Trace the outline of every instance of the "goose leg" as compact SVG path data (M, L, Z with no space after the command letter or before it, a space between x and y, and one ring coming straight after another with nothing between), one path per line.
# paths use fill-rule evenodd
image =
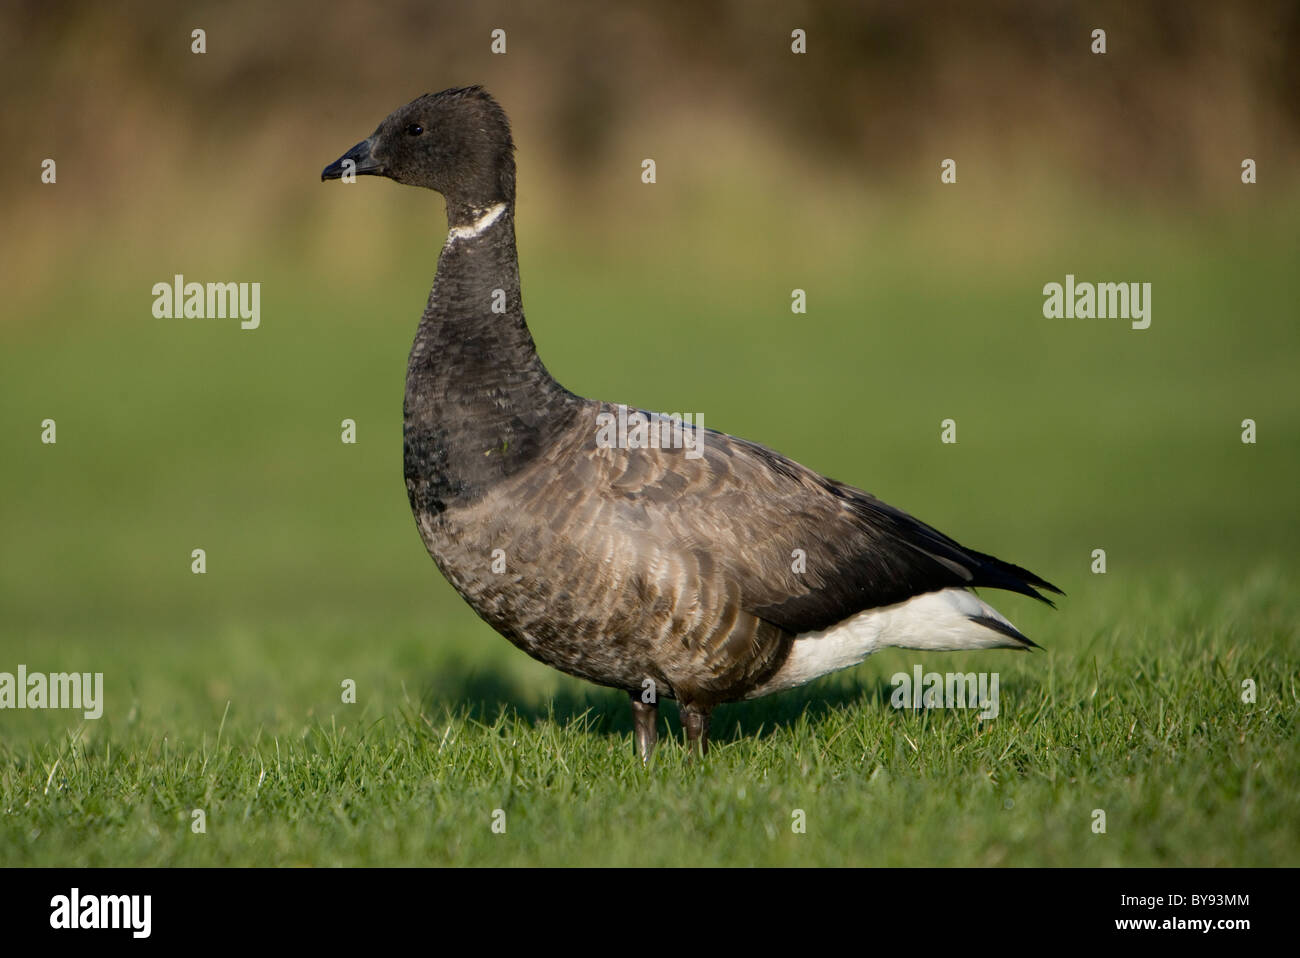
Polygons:
M681 721L687 733L688 747L693 752L697 748L701 757L708 754L708 736L710 724L710 711L696 706L681 705L680 710Z
M648 763L657 741L657 723L658 707L656 703L646 703L641 700L639 692L633 691L629 695L633 715L635 748L643 764Z

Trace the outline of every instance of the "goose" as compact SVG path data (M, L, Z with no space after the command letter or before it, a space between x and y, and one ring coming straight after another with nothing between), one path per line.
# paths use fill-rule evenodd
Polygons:
M515 234L516 166L510 124L500 104L479 85L422 95L389 115L372 134L322 170L322 181L370 175L436 191L445 199L448 233L408 360L404 400L404 470L409 502L422 540L438 569L478 615L519 649L562 672L627 693L632 707L634 753L647 763L658 738L658 702L677 701L689 756L707 754L711 712L719 705L786 690L853 665L885 646L922 650L1029 649L1037 645L971 590L985 586L1053 602L1039 591L1062 591L1025 569L971 549L856 487L828 478L762 445L697 425L682 427L689 449L601 442L601 429L627 408L578 396L560 385L544 367L524 318Z

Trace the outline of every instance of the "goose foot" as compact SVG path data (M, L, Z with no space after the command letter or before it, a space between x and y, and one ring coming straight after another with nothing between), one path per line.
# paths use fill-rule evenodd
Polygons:
M708 754L708 738L710 723L710 711L696 706L681 705L679 710L682 724L686 731L688 748L694 755L698 749L698 755L702 757Z

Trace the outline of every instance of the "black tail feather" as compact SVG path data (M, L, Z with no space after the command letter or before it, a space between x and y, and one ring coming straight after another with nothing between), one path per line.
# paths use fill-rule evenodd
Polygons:
M993 556L968 549L969 554L981 562L972 585L976 587L997 588L1022 594L1040 600L1055 609L1055 603L1037 590L1041 589L1064 597L1064 591L1056 586L1026 569L999 559Z

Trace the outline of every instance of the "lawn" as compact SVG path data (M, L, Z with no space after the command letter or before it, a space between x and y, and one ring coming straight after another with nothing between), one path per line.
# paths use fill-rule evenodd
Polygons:
M1295 489L1300 453L1294 202L1182 221L1137 209L1074 210L1058 234L1025 203L1035 234L1013 240L1014 217L990 224L982 207L791 212L775 198L696 209L698 229L655 223L592 240L520 208L524 302L544 360L575 391L662 410L703 413L706 425L758 440L914 513L965 543L1031 568L1068 592L1055 611L1019 597L986 594L1042 651L924 655L894 650L798 691L717 711L708 759L688 763L675 720L650 769L634 762L625 697L551 673L490 632L443 582L418 541L402 485L400 415L405 356L432 274L438 206L375 194L374 212L353 198L342 222L386 223L399 254L358 259L303 238L167 253L165 244L89 253L76 279L23 290L15 318L1 327L0 670L104 672L105 705L98 721L71 711L0 711L0 864L17 865L833 864L838 865L1298 865L1300 746L1295 717L1300 690L1300 528ZM262 327L151 316L151 284L208 268L206 278L262 281ZM1153 325L1043 318L1041 287L1066 276L1153 283ZM1000 715L984 722L971 710L891 708L892 674L924 670L999 673ZM808 290L809 314L790 314L790 289ZM357 444L339 442L342 419L357 421ZM43 419L57 421L57 444L40 443ZM957 444L939 442L945 418L957 421ZM739 249L717 253L718 236L745 237ZM206 573L191 573L193 549L206 550ZM1257 422L1258 442L1240 441L1245 418ZM1092 572L1095 549L1106 550L1106 573Z

